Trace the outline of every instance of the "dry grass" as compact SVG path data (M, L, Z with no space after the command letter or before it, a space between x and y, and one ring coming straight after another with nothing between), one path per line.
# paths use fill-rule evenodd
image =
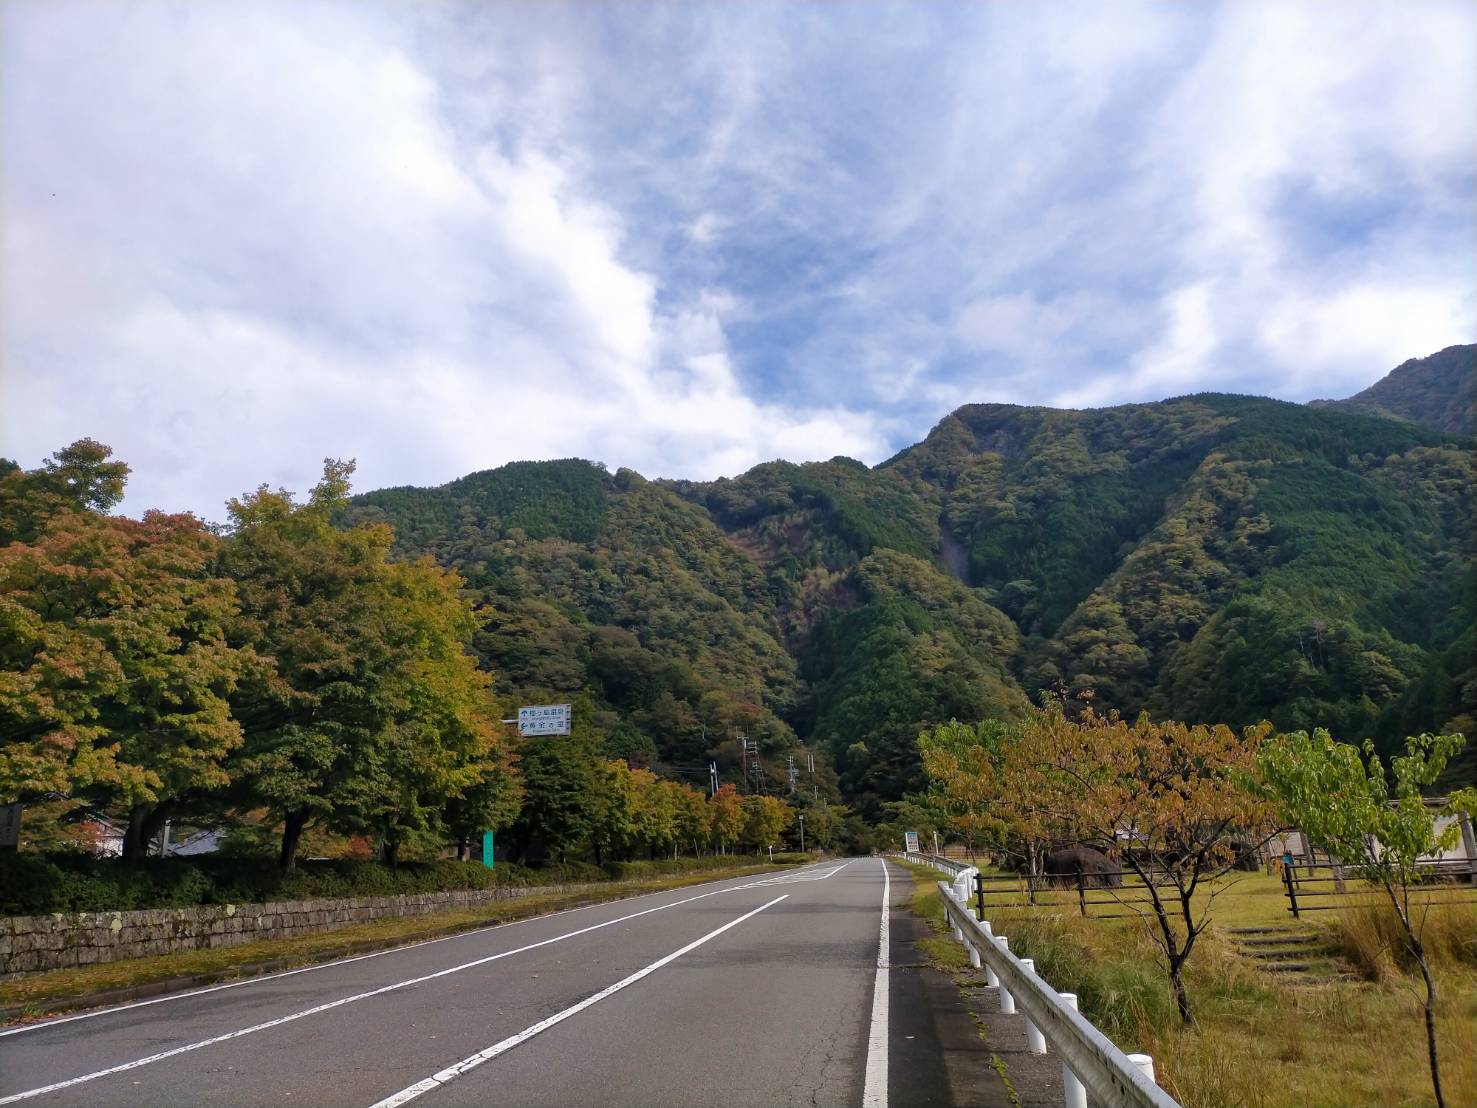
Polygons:
M1420 981L1391 961L1378 981L1342 980L1296 988L1255 969L1233 951L1222 933L1225 927L1292 924L1278 880L1262 874L1233 874L1222 880L1212 911L1215 925L1200 940L1186 972L1198 1027L1182 1028L1169 997L1167 978L1142 921L1081 918L1074 908L1057 912L999 903L988 912L997 933L1010 935L1012 950L1034 958L1041 975L1059 989L1077 992L1084 1012L1125 1050L1142 1050L1154 1056L1161 1083L1187 1108L1339 1108L1428 1105L1432 1102L1421 1011L1424 995ZM1438 919L1434 912L1427 924L1438 967L1438 1023L1443 1083L1450 1105L1477 1104L1477 970L1469 950L1477 935L1471 915ZM930 894L937 875L925 869Z
M367 950L387 948L576 907L771 870L769 865L743 865L729 870L610 883L607 887L494 901L478 908L420 916L377 920L315 935L249 943L227 948L195 951L47 972L0 983L0 1007L22 1007L26 1018L35 1018L79 997L181 977L208 975L223 980L254 975L253 966L272 961L272 969L311 964Z
M1391 905L1363 904L1340 911L1330 929L1333 940L1343 955L1366 978L1373 981L1388 981L1415 970L1416 962L1407 945L1403 928ZM1413 910L1413 921L1430 963L1440 966L1477 968L1477 904L1429 904Z

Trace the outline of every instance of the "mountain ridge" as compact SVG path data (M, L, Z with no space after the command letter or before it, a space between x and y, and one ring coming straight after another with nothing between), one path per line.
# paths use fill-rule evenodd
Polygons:
M1477 484L1470 443L1458 434L1356 409L1208 392L1099 410L967 404L946 416L920 441L871 469L852 459L763 463L732 479L655 481L581 460L513 464L468 475L437 489L392 488L358 495L348 519L391 521L402 555L429 554L464 573L488 620L476 647L506 696L570 699L611 751L691 774L712 759L730 779L753 770L741 743L758 744L762 788L788 789L788 760L801 745L822 754L817 784L870 814L922 785L912 741L920 727L945 719L1010 716L1042 689L1091 690L1101 706L1241 725L1265 717L1282 727L1328 726L1343 737L1388 743L1406 731L1454 726L1477 734L1470 549L1471 491Z

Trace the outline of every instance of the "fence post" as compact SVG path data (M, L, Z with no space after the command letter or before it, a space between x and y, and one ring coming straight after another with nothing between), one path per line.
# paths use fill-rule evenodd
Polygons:
M1290 904L1291 911L1295 919L1299 919L1299 914L1293 870L1294 864L1292 855L1290 851L1283 854L1283 875L1286 891Z
M1000 983L999 990L1000 1010L1002 1014L1014 1014L1016 1010L1014 997L1004 985ZM1008 937L999 936L998 941L1005 950L1009 952Z
M1047 1050L1047 1043L1044 1035L1038 1027L1028 1018L1026 1022L1028 1050L1036 1054L1045 1054ZM1022 958L1020 963L1028 970L1033 973L1035 972L1034 960L1029 958Z
M1087 1108L1086 1088L1064 1061L1062 1068L1063 1082L1066 1108ZM1073 1010L1078 1010L1078 999L1075 993L1060 993L1060 998Z
M1080 913L1084 918L1087 914L1087 905L1085 897L1085 877L1082 867L1079 865L1076 874Z
M985 916L983 874L977 872L974 879L976 894L977 918L983 923ZM1477 866L1477 860L1474 860L1474 866ZM1477 873L1476 869L1473 873Z

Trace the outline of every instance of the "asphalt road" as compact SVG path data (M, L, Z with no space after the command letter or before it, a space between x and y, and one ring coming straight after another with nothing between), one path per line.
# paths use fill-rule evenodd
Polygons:
M723 881L561 913L294 972L0 1032L0 1105L302 1105L443 1108L488 1104L654 1108L665 1105L903 1105L941 1102L931 1067L898 1063L928 1056L927 1028L905 974L890 974L885 897L900 905L911 886L906 872L875 857L823 864L767 877Z

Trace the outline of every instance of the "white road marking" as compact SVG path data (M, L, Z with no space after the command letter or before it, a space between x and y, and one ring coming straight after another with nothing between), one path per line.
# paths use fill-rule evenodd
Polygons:
M273 973L127 1003L100 1008L81 1013L32 1022L0 1031L0 1037L22 1034L132 1009L196 997L215 992L247 986L410 950L418 947L471 937L489 931L537 922L561 915L578 913L615 903L626 902L662 894L671 890L657 891L571 908L467 930L450 935L395 946L380 950ZM756 887L754 882L719 891L734 891ZM710 882L699 882L698 886L732 880L736 878L720 878ZM822 863L814 863L793 872L798 875Z
M751 886L738 886L728 889L719 889L643 910L507 951L477 959L431 973L404 980L334 1000L237 1030L183 1045L135 1060L57 1082L1 1097L0 1106L9 1104L134 1069L220 1043L272 1028L350 1004L463 971L667 909Z
M879 944L864 1082L863 1108L885 1108L888 1102L888 1025L890 883L887 865L884 859L883 864L884 886L879 937Z
M371 1108L396 1108L459 1077L636 982L786 898L790 894L784 894L744 914L583 1000L557 1013L398 1092L375 1103Z
M739 888L763 887L779 884L796 883L825 880L851 864L849 860L821 874L814 874L803 870L774 877L757 880Z

